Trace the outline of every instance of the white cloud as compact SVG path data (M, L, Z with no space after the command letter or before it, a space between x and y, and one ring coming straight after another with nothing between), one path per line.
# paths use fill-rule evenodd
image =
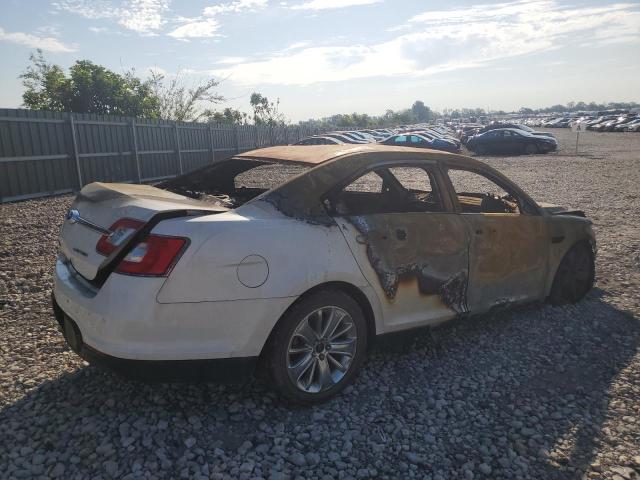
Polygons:
M48 52L59 53L65 53L77 51L77 45L68 45L56 38L48 36L41 36L20 32L8 32L1 28L0 29L0 41L7 41L13 43L22 45L31 48L38 48Z
M222 57L216 60L215 62L216 64L225 65L233 65L243 63L249 60L245 57L233 56L228 56L226 57Z
M165 16L168 11L170 0L123 0L117 5L108 0L57 0L53 5L58 9L79 15L85 18L94 20L105 19L116 21L119 25L142 34L149 35L155 34L166 22Z
M311 0L302 4L293 5L289 8L293 9L316 10L339 9L354 6L370 5L371 4L379 3L384 0Z
M211 71L213 75L229 77L230 81L245 85L260 83L292 85L302 85L380 76L422 76L447 71L481 66L503 59L562 48L573 48L587 38L593 46L614 41L640 42L640 8L633 4L616 4L604 6L578 8L574 6L561 7L556 0L537 0L489 5L478 5L463 9L439 10L428 11L414 17L408 22L409 30L386 42L368 45L317 46L276 52L265 58Z
M240 13L246 11L254 11L266 7L268 3L268 0L236 0L234 1L220 4L207 7L203 10L203 14L207 16L214 16L225 13Z
M220 36L217 32L219 28L219 24L217 20L211 18L202 20L198 19L188 22L167 34L170 36L177 39L202 38Z

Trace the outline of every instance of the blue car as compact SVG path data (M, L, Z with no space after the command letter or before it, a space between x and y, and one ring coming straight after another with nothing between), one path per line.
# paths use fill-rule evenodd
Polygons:
M379 143L389 145L402 146L440 150L451 152L460 152L460 147L455 142L445 139L434 137L432 137L422 133L409 133L405 134L397 134L390 137Z

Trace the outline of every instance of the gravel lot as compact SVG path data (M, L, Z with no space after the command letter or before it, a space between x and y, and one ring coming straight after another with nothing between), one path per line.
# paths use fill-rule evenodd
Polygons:
M305 409L286 405L258 380L241 386L144 384L128 381L87 366L66 347L51 314L49 299L58 228L72 198L60 197L0 206L0 328L0 478L355 478L640 478L640 190L640 134L582 133L580 155L574 155L575 133L554 130L562 147L557 154L487 159L538 199L583 208L596 224L599 246L596 289L580 304L565 307L532 306L454 322L375 347L357 382L339 397L319 407Z

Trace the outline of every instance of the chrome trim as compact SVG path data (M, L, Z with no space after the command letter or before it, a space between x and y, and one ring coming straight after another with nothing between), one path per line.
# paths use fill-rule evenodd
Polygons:
M114 232L85 219L81 216L78 210L74 209L70 209L67 213L65 219L71 224L75 224L77 223L105 235L110 235Z

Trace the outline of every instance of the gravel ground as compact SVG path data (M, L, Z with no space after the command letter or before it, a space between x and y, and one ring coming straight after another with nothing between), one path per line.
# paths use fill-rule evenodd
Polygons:
M557 154L486 159L539 199L583 208L596 224L599 246L596 289L582 302L568 307L532 306L454 322L376 346L356 383L337 398L321 406L305 409L287 405L258 380L240 386L147 384L128 381L86 365L66 347L51 314L49 298L58 229L71 198L59 197L0 206L0 330L0 478L339 478L640 478L640 227L640 158L640 135L583 133L579 155L574 154L575 133L555 131L563 148Z

